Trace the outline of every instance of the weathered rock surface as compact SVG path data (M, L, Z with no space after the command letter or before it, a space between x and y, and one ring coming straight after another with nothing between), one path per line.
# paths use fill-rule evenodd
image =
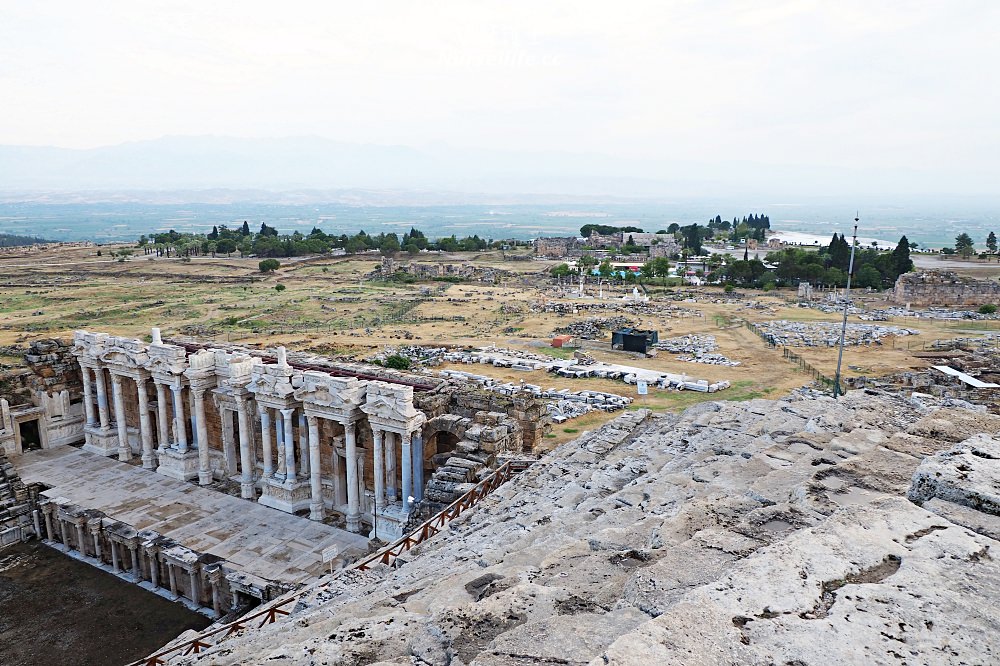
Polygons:
M1000 662L1000 566L991 518L971 502L955 503L998 482L997 460L977 456L1000 430L999 422L984 413L857 390L837 402L827 397L795 396L784 400L704 403L678 416L632 412L560 448L452 524L449 531L409 553L399 567L347 573L317 585L304 595L291 619L250 633L178 663L531 665L536 664L971 664ZM971 487L961 475L959 449L978 460ZM955 521L933 507L955 506ZM905 498L908 492L925 502L926 509Z

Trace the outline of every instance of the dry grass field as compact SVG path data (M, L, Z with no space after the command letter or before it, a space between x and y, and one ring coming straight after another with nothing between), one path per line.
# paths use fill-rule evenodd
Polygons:
M283 345L333 356L362 358L387 345L496 345L540 353L559 354L547 346L555 328L592 316L614 316L614 312L567 315L531 311L533 306L560 298L544 271L555 262L505 262L499 253L422 258L418 261L499 267L513 274L500 285L427 281L405 284L364 279L379 263L379 255L282 260L282 266L272 276L259 273L256 259L224 258L150 259L140 254L122 263L109 258L109 246L97 257L95 247L57 247L40 250L22 250L0 254L0 345L22 345L39 338L68 336L78 328L146 338L152 326L160 326L165 337L182 334L252 346ZM733 388L714 395L652 390L648 396L635 395L635 387L608 380L567 380L540 372L521 372L485 366L459 366L472 372L555 387L592 388L636 397L635 406L674 411L704 399L778 397L811 379L742 324L770 320L839 321L839 315L795 306L793 292L746 293L739 303L722 301L722 290L676 288L689 302L658 286L651 287L653 303L669 301L679 309L667 316L635 317L643 327L658 329L661 337L698 333L715 335L722 354L743 364L736 368L682 362L665 352L649 359L612 351L608 340L585 343L585 348L595 359L690 375L693 379L731 380ZM1000 330L1000 322L950 322L908 319L887 323L917 328L921 335L887 340L880 347L848 348L844 356L845 375L877 375L926 366L929 362L914 355L934 340L980 334L985 330ZM835 374L836 348L798 348L794 350L827 376ZM592 415L554 429L553 445L601 422L603 415ZM886 303L885 294L860 296L874 308ZM618 286L610 297L619 298L626 291ZM0 361L13 365L19 359L9 355Z

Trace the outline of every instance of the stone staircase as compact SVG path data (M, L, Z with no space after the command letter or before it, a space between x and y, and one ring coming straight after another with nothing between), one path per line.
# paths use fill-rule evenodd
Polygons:
M34 531L32 524L28 489L18 476L14 467L4 455L0 454L0 547L26 540Z

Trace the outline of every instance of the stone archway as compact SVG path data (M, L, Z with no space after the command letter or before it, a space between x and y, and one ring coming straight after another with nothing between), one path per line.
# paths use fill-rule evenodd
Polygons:
M472 423L471 419L449 414L445 414L429 420L425 425L422 432L424 445L423 463L425 471L431 472L444 461L435 461L435 456L448 454L455 451L456 445L465 438L465 433Z

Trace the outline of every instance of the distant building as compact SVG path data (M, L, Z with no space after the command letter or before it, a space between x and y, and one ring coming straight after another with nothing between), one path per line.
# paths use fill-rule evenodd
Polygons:
M535 256L564 257L579 254L582 244L580 239L576 237L551 237L547 238L536 238L533 243Z

